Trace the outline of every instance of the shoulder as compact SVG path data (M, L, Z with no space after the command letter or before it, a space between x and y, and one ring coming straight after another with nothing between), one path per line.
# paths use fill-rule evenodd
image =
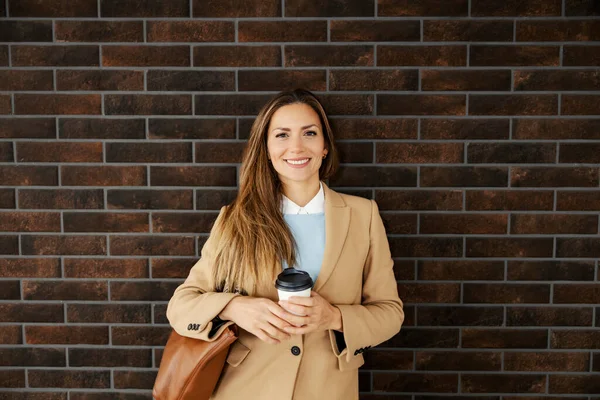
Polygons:
M350 208L354 214L364 215L370 217L374 210L377 210L377 206L376 201L353 195L342 193L332 190L331 190L341 201L346 206L350 207Z

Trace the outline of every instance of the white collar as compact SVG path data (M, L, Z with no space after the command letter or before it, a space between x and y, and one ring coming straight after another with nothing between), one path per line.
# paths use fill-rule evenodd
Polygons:
M304 207L300 207L284 195L282 195L282 210L283 214L316 214L324 212L324 203L325 203L323 186L320 181L320 190Z

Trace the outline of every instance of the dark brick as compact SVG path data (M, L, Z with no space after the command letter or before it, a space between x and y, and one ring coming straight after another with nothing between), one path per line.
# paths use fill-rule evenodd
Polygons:
M365 186L369 187L376 186L390 186L413 187L417 185L416 168L394 167L380 167L372 166L349 167L342 167L336 175L331 181L331 186Z
M142 94L138 95L106 95L104 100L105 102L105 112L109 115L187 115L192 114L192 105L191 96L187 95L161 95Z
M331 22L331 41L338 42L384 41L388 42L393 41L420 41L420 21L353 21L339 20Z
M148 214L142 213L134 213L130 214L124 213L84 213L79 212L75 213L65 213L63 217L64 227L64 232L149 232L148 219Z
M235 88L235 73L227 71L167 71L155 70L148 72L147 79L148 90L163 91L233 91Z
M374 16L374 0L324 0L320 2L316 2L308 0L288 0L285 4L285 17L370 17Z
M2 219L0 222L0 231L7 232L61 232L61 226L60 222L61 218L60 213L28 212L8 212L6 213L2 213Z
M220 208L231 203L235 199L237 195L237 190L216 190L208 189L206 190L196 190L196 209L201 210L220 210Z
M138 166L134 167L109 166L91 167L63 166L61 169L62 177L62 184L70 186L147 186L146 168Z
M334 70L329 72L329 84L330 90L334 90L344 91L348 90L353 91L384 91L388 90L407 91L416 91L418 88L418 70Z
M462 257L462 239L452 238L440 238L418 237L416 238L390 238L389 242L391 251L393 257Z
M424 0L417 2L409 0L378 0L378 16L382 17L405 16L468 16L468 0Z
M407 95L377 94L377 100L378 104L377 111L377 115L465 115L466 107L466 95L421 95L423 94Z
M381 210L462 210L462 191L441 191L419 190L377 190L375 198Z
M63 304L48 304L0 303L0 321L5 322L55 322L64 323Z
M553 238L466 238L466 245L467 257L552 257L553 249Z
M560 49L558 46L531 46L509 45L472 45L470 51L470 66L558 66Z
M0 209L12 209L16 208L16 201L15 190L11 189L0 189Z
M503 374L478 374L476 375L462 374L461 385L461 391L468 393L524 393L545 393L546 383L546 375Z
M10 17L36 17L53 18L76 17L98 17L97 6L97 0L75 0L67 2L63 2L50 0L8 0Z
M326 71L322 70L307 71L305 70L298 71L288 70L254 71L238 70L238 91L274 91L291 90L300 87L313 91L326 91Z
M600 284L555 284L553 299L554 303L559 304L569 303L574 304L596 304L600 303Z
M47 387L70 388L110 388L110 371L104 371L98 370L94 371L76 370L29 370L28 375L29 387Z
M501 42L513 42L513 22L506 20L423 20L423 41L459 41L482 42L488 41Z
M103 66L169 66L190 67L190 51L188 46L155 46L149 45L143 46L139 45L133 46L120 46L115 45L111 46L103 46L102 53L102 62Z
M516 71L514 82L515 90L521 90L538 91L542 90L563 91L573 91L600 90L600 72L591 70L584 71L564 70L545 70L541 71Z
M126 17L130 18L135 17L139 18L148 17L189 17L189 2L185 0L155 1L157 0L101 0L101 17Z
M381 351L376 349L364 353L365 361L364 369L382 369L405 370L412 370L414 361L413 353L409 351L387 350Z
M41 71L19 70L6 70L4 71L0 71L0 90L5 91L30 91L34 90L39 91L48 91L53 90L53 80L52 71Z
M566 144L561 144L559 162L564 163L600 163L600 144L594 143L584 143L580 144L576 143L564 143Z
M381 215L385 229L388 234L417 234L417 215L399 214L393 214L385 213Z
M600 6L597 1L591 0L565 0L565 10L567 16L585 16L600 15Z
M425 70L421 72L421 84L422 90L427 91L431 90L436 91L506 91L511 90L511 75L510 71L476 70L458 70L454 71L450 70Z
M456 393L458 389L458 374L406 373L373 372L373 391L378 392L424 392L447 393Z
M55 28L56 40L60 42L144 42L143 21L92 21L88 20L82 21L62 21L55 21Z
M445 351L441 352L416 352L415 359L416 370L443 371L500 371L501 367L501 353L497 352L458 352Z
M56 45L48 46L22 45L20 46L13 46L11 50L12 66L99 66L99 46L72 46Z
M0 344L6 345L13 344L23 344L22 331L22 327L19 325L4 325L0 327ZM2 395L0 392L0 399L2 399Z
M327 25L326 21L238 21L238 41L243 42L323 42L327 41Z
M511 234L593 234L598 232L598 216L586 215L580 215L558 214L549 215L545 214L541 215L511 214Z
M503 307L480 307L458 306L418 306L418 315L417 326L500 326L503 324L504 314Z
M405 328L400 331L400 333L380 346L384 347L419 348L456 348L459 344L459 329L443 329L439 328L433 329Z
M0 166L0 185L19 186L31 186L35 185L48 186L56 186L58 183L58 171L56 167L50 166Z
M2 235L0 238L0 254L13 255L19 255L19 243L17 235Z
M218 214L214 213L201 213L195 212L193 213L153 213L152 220L153 232L164 233L181 233L185 232L204 233L209 233L212 226Z
M113 344L117 345L138 346L164 346L166 343L172 329L169 327L139 327L112 327L112 334Z
M64 235L29 235L22 236L21 243L23 254L30 255L106 255L106 236L86 236Z
M59 137L62 139L145 139L145 123L144 119L127 119L89 118L59 118Z
M470 143L467 149L467 157L468 163L555 163L557 150L555 143Z
M0 120L0 138L16 138L20 139L31 138L39 138L52 139L56 138L56 124L54 118L9 118Z
M0 96L0 115L2 115L13 114L11 97L7 95L5 96Z
M156 139L235 139L236 135L236 123L235 119L203 119L199 118L189 119L175 119L171 118L165 119L157 119L151 118L149 121L149 138Z
M102 143L98 142L27 142L22 143L17 143L17 162L67 162L71 163L102 162L103 156Z
M526 1L514 0L509 0L502 2L497 2L493 0L473 0L471 7L471 15L479 17L499 16L500 17L518 16L529 17L552 16L561 16L562 10L561 8L562 0L530 0Z
M600 115L600 96L596 95L565 95L562 96L561 113L565 115Z
M84 90L89 91L93 90L98 91L108 90L113 91L123 90L127 91L138 90L144 90L144 75L143 71L106 70L102 71L94 70L95 71L73 70L59 70L57 73L57 89L68 91Z
M580 211L600 211L600 192L598 191L593 192L585 191L580 192L574 191L557 191L557 210Z
M25 327L25 335L28 344L90 344L107 345L109 336L108 327L104 326L76 326L72 325L66 326L36 326L30 325ZM62 314L62 305L61 312Z
M521 21L517 22L516 41L554 41L595 41L600 40L600 22L592 20L559 20L537 21Z
M235 167L169 167L151 166L151 186L236 186L236 171Z
M197 46L193 48L193 66L198 67L278 67L282 65L281 49L277 46Z
M335 133L337 139L416 139L418 125L416 119L402 118L392 118L388 119L382 118L373 119L363 118L331 118L329 121Z
M189 256L195 254L194 245L194 238L190 237L160 236L132 236L112 236L110 239L111 255L126 255L130 256L141 255L176 255ZM160 300L167 301L170 297L165 298L162 296ZM116 292L112 289L112 297L114 298Z
M488 214L484 215L478 214L435 214L433 215L421 215L420 220L420 233L425 234L450 234L454 233L459 234L506 234L508 223L506 215L500 215Z
M114 382L115 388L134 389L144 389L149 390L153 388L156 379L157 371L115 371L114 376Z
M195 143L195 151L196 157L195 162L200 163L241 163L242 154L246 145L246 142L237 142L209 143L203 142L205 143Z
M594 266L592 261L588 262L584 261L565 261L561 262L557 261L508 261L508 280L514 280L525 281L529 280L536 281L590 281L594 280Z
M545 167L514 167L511 172L511 187L597 187L599 182L597 168L573 167L555 167L551 168Z
M99 279L122 278L128 279L137 278L145 278L149 277L148 270L148 260L144 259L122 259L114 258L102 259L68 258L64 260L64 273L65 277L74 278L101 278Z
M373 163L373 143L348 143L338 142L337 147L340 153L340 163Z
M232 94L222 95L195 95L195 115L256 115L264 105L269 101L272 96L259 94Z
M154 322L156 324L169 324L169 322L166 316L166 312L167 306L166 304L156 304L154 308L154 314L153 312Z
M210 18L237 18L266 17L282 17L281 1L277 0L192 0L193 8L193 17Z
M52 42L52 25L51 21L0 21L0 38L6 42Z
M338 45L314 45L310 46L300 45L290 45L285 47L285 66L290 67L323 66L374 66L374 51L373 46L364 45L360 46Z
M235 38L234 22L224 21L149 21L147 25L148 37L148 42L233 42Z
M380 45L377 49L377 66L438 66L442 67L457 66L467 66L467 50L466 46L398 46Z
M69 348L69 365L72 367L135 367L137 368L152 367L152 349L116 349L80 348Z
M65 115L88 114L101 114L101 98L99 94L80 95L66 94L15 94L15 114L38 114L49 115L56 114Z
M25 369L22 370L3 370L0 376L0 388L25 388ZM13 400L12 396L10 399Z
M543 349L547 348L548 340L548 332L546 329L532 330L526 330L527 334L523 334L525 331L518 329L488 329L464 328L462 336L462 348L505 348L509 349L530 348Z
M377 143L376 152L377 156L375 162L379 163L462 163L463 159L463 145L456 143L433 143L421 144L399 143Z
M474 120L462 119L421 119L421 139L438 139L461 140L477 139L478 140L501 140L509 138L510 121L507 119L478 119Z
M600 46L569 46L565 45L563 52L563 66L600 66Z
M549 383L549 392L552 393L586 394L595 393L600 393L600 382L595 375L588 374L584 375L563 375L565 376L557 375L549 375L550 382Z
M195 258L176 258L176 259L161 258L152 260L152 274L153 278L184 279L188 276L190 270L197 261Z
M145 143L110 143L106 144L106 162L132 163L188 163L192 161L192 149L189 143L154 143L149 142Z
M70 392L70 399L73 400L154 400L150 392L146 393L116 392L112 391L108 392L93 392L87 393L77 391L79 392Z
M154 190L129 190L125 191L109 190L107 196L108 209L193 209L193 195L192 191L186 190L162 190L158 191Z
M25 366L38 367L42 366L53 367L66 367L65 349L51 348L2 348L0 351L0 366Z
M8 280L6 281L0 281L0 300L21 300L20 283L18 280Z
M417 279L422 280L503 280L504 276L504 263L492 261L477 261L466 260L462 261L418 261L418 272Z
M151 323L150 305L146 304L69 304L67 307L67 321L70 323L125 323L129 324L134 323Z
M558 95L520 95L473 95L469 96L469 115L556 115L558 111Z
M507 168L501 167L421 167L421 186L426 187L473 187L477 186L500 187L507 186L508 176Z
M505 356L505 369L515 371L546 371L550 372L557 371L585 371L589 370L590 358L589 354L581 353L574 353L570 354L564 353L552 353L530 352L525 353L507 352Z
M325 94L320 96L320 100L328 115L372 115L374 107L374 95L342 94Z
M29 190L24 189L19 191L19 208L28 209L99 209L103 208L103 194L101 190L81 190L59 189L41 190L43 189Z
M13 150L13 144L10 142L0 142L0 162L2 162L11 163L15 161L15 158Z
M33 277L44 278L59 277L61 276L60 265L60 260L57 258L26 258L13 259L0 259L0 278L14 278Z
M600 330L596 329L583 330L577 329L579 330L551 330L551 349L575 349L579 350L586 349L600 349Z
M593 308L544 307L507 307L507 326L587 326L591 327L593 324ZM539 363L543 365L546 363Z
M9 63L8 46L4 45L5 46L0 45L0 66L8 66Z
M537 285L531 284L510 284L500 283L491 284L465 283L463 286L463 303L484 303L505 304L534 303L550 303L550 285L544 284Z

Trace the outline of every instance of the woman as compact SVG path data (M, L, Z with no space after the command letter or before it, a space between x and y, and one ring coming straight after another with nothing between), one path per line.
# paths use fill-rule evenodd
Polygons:
M312 93L304 90L279 93L262 109L254 123L241 166L239 192L232 204L222 209L202 250L202 257L192 268L186 281L176 289L167 309L167 316L173 328L181 335L206 340L215 340L228 325L235 323L240 327L239 339L232 345L219 383L212 397L216 400L245 399L275 400L358 399L358 369L364 362L362 352L392 337L399 331L404 319L403 305L398 296L390 252L383 224L374 201L335 192L322 182L334 173L338 160L332 132L323 107ZM309 298L292 297L286 302L279 302L274 280L287 265L307 271L316 283Z

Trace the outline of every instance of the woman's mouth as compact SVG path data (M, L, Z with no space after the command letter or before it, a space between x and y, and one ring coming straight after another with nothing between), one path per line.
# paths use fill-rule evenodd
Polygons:
M293 167L302 167L306 165L307 165L310 160L310 158L306 158L302 159L296 159L292 160L292 159L285 160L287 164Z

